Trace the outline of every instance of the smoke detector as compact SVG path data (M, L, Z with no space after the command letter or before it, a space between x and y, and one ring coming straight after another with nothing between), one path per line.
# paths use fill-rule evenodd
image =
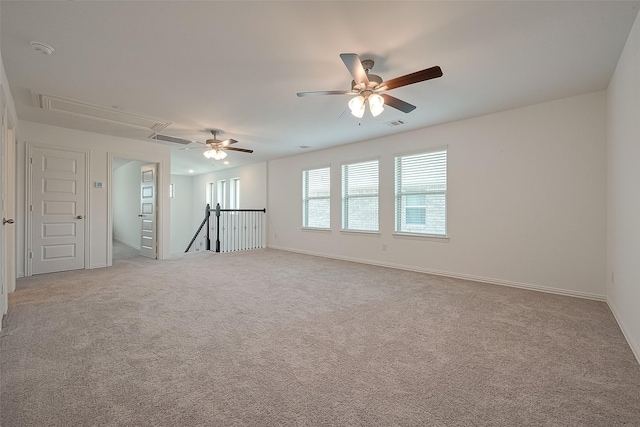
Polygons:
M33 47L35 51L41 53L45 55L50 55L54 50L52 47L46 44L40 42L32 41L30 43L32 47Z

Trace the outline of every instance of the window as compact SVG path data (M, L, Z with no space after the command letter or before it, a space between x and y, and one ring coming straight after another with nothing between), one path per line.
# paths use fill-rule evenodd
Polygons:
M400 232L440 236L447 236L446 221L447 174L447 149L442 149L437 151L395 158L395 231Z
M348 164L342 165L342 230L374 231L378 231L378 193L379 189L378 166L378 160Z
M233 178L230 182L230 209L239 209L240 203L239 205L240 187L240 178Z
M226 181L224 180L220 180L218 181L217 182L217 204L219 204L221 208L225 208L226 190Z
M170 185L170 193L169 191L170 198L174 198L174 185L172 182Z
M330 167L325 168L303 171L303 189L302 226L312 228L321 228L330 229Z
M205 196L206 198L206 203L210 205L211 208L215 208L215 205L213 204L214 196L214 186L213 182L209 182L208 184L207 182L207 187Z

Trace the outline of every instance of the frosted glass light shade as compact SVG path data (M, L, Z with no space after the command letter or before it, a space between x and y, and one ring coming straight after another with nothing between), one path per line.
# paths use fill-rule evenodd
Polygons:
M363 117L365 109L365 98L359 95L351 99L348 104L352 114L356 117L361 118Z
M373 117L375 117L382 113L384 110L384 101L383 97L377 94L372 94L374 95L369 96L368 100L369 102L369 106Z
M219 160L220 160L224 159L227 155L227 153L221 150L217 149L211 149L204 152L204 156L210 159Z

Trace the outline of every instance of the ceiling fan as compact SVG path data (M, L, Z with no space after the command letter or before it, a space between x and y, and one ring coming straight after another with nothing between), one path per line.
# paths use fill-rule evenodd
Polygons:
M351 53L344 53L339 55L353 78L351 89L346 91L329 91L301 92L297 93L298 97L321 95L350 95L354 96L348 104L352 114L359 118L363 117L366 102L368 102L371 113L375 117L381 113L386 105L406 113L413 111L416 106L382 92L443 76L441 68L436 66L399 77L384 82L380 76L368 73L374 66L374 60L361 60L357 54Z
M204 153L204 156L210 159L217 160L223 160L228 154L222 150L235 151L249 153L253 153L253 150L240 148L230 147L230 145L239 142L233 139L221 140L217 140L218 130L211 130L213 137L212 139L207 139L204 144L206 149ZM181 150L189 150L196 147L192 147L190 148L184 148ZM201 142L195 141L200 144L202 144Z

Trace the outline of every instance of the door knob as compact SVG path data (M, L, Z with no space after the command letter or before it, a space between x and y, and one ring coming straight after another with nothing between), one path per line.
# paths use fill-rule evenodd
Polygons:
M141 214L139 214L138 217L143 217L143 215Z
M8 224L6 223L10 224L14 224L14 220L12 219L7 219L3 218L3 225Z
M79 215L75 218L78 219L83 219L83 216L81 215Z

